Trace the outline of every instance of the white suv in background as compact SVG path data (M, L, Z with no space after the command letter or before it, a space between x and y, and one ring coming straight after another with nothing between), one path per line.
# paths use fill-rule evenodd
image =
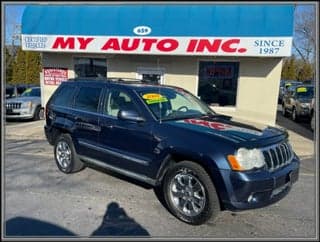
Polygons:
M43 118L44 116L43 114L44 110L42 106L41 105L41 96L40 87L30 87L32 88L27 88L19 97L6 99L6 119L29 119L38 120Z

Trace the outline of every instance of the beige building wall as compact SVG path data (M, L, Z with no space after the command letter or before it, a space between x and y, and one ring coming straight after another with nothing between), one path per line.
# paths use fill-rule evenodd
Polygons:
M138 55L116 55L108 60L108 77L117 77L138 78L138 71L142 69L151 70L158 70L163 72L163 84L170 85L178 86L182 87L191 92L195 94L197 93L197 88L198 84L197 80L198 72L198 67L197 58L193 57L173 56L160 56Z
M241 58L240 61L238 86L236 104L236 108L212 107L215 111L250 121L260 123L271 125L275 125L277 109L277 105L282 67L282 58Z
M240 75L237 100L237 108L236 112L238 117L246 117L246 119L271 125L275 125L277 109L279 89L281 76L282 64L282 58L257 58L255 59L251 59L243 60L240 64Z
M107 73L108 77L136 78L140 77L138 73L140 69L151 70L157 70L163 73L163 78L162 83L168 85L180 86L196 95L198 90L198 69L199 61L239 61L239 73L236 107L211 107L217 112L233 116L240 119L271 125L275 125L277 107L277 103L282 65L282 58L249 58L225 57L221 58L217 57L211 58L206 57L166 56L134 55L85 55L62 53L43 53L43 67L53 67L68 68L68 78L75 78L73 58L81 56L107 58ZM57 87L43 84L43 78L41 78L43 94L43 101L44 105Z

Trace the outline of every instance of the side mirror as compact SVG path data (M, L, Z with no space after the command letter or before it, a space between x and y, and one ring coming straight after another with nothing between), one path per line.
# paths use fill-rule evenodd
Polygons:
M120 110L118 113L118 118L121 120L127 120L137 122L143 122L146 120L143 117L139 116L140 115L136 112L131 110Z

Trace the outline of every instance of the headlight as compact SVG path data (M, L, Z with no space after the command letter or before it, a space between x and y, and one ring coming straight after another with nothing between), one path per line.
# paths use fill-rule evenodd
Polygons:
M304 108L309 108L310 107L310 103L301 103L301 107Z
M28 102L26 102L22 103L21 108L31 108L32 106L32 102L30 101Z
M253 149L249 150L245 148L240 148L236 151L235 155L228 155L228 160L233 171L234 170L240 171L249 170L255 168L260 168L264 166L265 162L263 154L261 150L257 149Z

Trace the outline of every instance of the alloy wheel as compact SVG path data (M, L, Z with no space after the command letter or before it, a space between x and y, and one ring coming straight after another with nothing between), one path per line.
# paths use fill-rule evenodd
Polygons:
M169 196L171 201L178 210L182 213L188 216L196 216L200 214L203 210L205 206L206 200L206 195L204 187L200 181L188 170L183 170L176 174L170 183L170 189Z
M67 142L63 141L59 141L59 142L56 147L56 158L60 166L64 169L66 169L69 165L70 167L71 161L71 149Z

